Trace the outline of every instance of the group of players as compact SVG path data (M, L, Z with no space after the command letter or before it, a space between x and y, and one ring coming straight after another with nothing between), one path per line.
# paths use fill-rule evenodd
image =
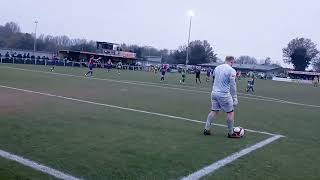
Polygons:
M88 61L87 65L88 69L88 72L83 75L92 77L93 75L93 69L96 65L96 63L100 63L101 57L95 59L94 56L93 54ZM160 82L164 82L166 73L169 67L169 65L165 64L160 68L154 66L153 70L156 74L159 69L160 69L161 76L160 78ZM247 87L247 92L254 92L254 88L255 78L254 73L250 72L248 78L249 76ZM210 82L211 76L214 80L214 73L213 69L209 67L209 68L206 69L206 82ZM195 80L196 84L200 83L201 85L201 69L196 67L195 72ZM185 83L186 81L186 68L182 68L181 71L181 76L180 83ZM119 75L123 67L122 62L118 62L116 66L117 72ZM107 67L107 71L109 72L112 68L113 65L111 59L109 59L106 65ZM241 78L241 73L239 70L236 74L237 79L240 80ZM55 69L55 66L51 66L50 70L52 73ZM317 83L314 83L315 86L318 86ZM319 82L318 78L316 81Z
M256 79L255 75L253 72L249 72L247 76L248 77L248 81L247 85L246 92L254 92L255 81ZM209 82L211 78L212 77L214 81L214 73L213 69L209 67L209 68L206 69L206 82ZM200 68L196 68L195 71L195 80L196 84L200 83L201 85L201 70ZM160 68L161 75L160 82L164 82L167 69L166 65L165 65ZM180 83L184 84L186 81L186 68L183 68L179 71L181 71L181 76ZM242 76L240 71L236 72L236 78L237 80L241 80L241 76ZM158 70L158 68L155 68L153 70L156 74Z
M99 56L96 60L92 54L87 64L88 70L89 71L83 75L92 77L93 75L93 69L96 65L96 63L100 63L101 58ZM166 73L170 65L164 64L161 68L155 67L154 66L153 70L156 74L159 69L160 69L161 76L160 78L160 82L164 82ZM247 87L247 92L254 92L254 88L255 78L254 73L250 72L248 76L249 77ZM211 76L214 80L215 74L212 68L211 69L210 67L206 69L206 82L210 82ZM195 72L195 80L196 84L200 83L201 85L201 69L196 67ZM186 72L187 74L186 68L182 68L181 71L181 76L180 83L185 83L186 81ZM118 62L116 66L117 72L119 75L123 67L122 62ZM106 65L107 66L107 70L108 72L111 70L113 65L111 60L109 59ZM237 72L236 73L236 77L239 81L241 78L241 72L239 71ZM52 66L49 70L53 72L55 70L55 66ZM316 84L315 82L315 86L317 86Z
M195 71L195 80L196 84L201 84L201 70L200 68L196 68ZM160 72L161 70L161 75L160 82L163 82L165 80L165 76L167 71L167 67L166 66L162 66L164 67L161 67ZM185 83L186 81L186 74L187 70L184 68L183 68L179 71L181 71L181 76L180 83ZM213 72L214 71L210 68L209 67L206 71L206 76L207 74L206 81L207 82L209 82ZM156 68L155 68L152 70L156 73L157 72Z
M94 68L96 63L102 63L100 62L101 58L100 57L97 59L95 59L93 55L92 55L89 60L88 63L88 69L89 69L87 73L85 73L86 78L90 73L91 78L93 75L93 68ZM111 59L109 59L107 63L107 71L110 72L110 69L111 71L113 65ZM117 69L117 73L120 74L120 70L122 69L122 63L120 62L118 62L117 66L116 64Z
M96 63L101 63L101 57L100 57L96 59L95 60L94 55L92 55L89 59L87 63L88 71L88 72L84 74L86 77L90 75L91 78L93 75L93 69L96 65ZM109 59L106 65L107 67L107 71L109 72L112 68L113 65L111 59ZM117 65L118 72L120 75L120 69L122 69L122 65L120 61ZM52 67L50 69L51 73L52 72L55 70L56 62L55 60L54 63Z
M223 110L227 115L227 123L228 131L227 138L241 138L241 136L234 132L234 108L238 104L236 83L236 79L240 78L239 73L236 72L232 67L235 61L234 56L227 56L224 64L217 66L214 71L210 68L207 69L206 74L206 81L209 82L211 77L214 78L212 91L211 96L211 110L207 117L207 120L204 128L203 135L211 135L211 126L217 118L220 110ZM101 58L95 59L94 56L91 56L88 62L88 72L84 75L93 77L93 70L96 64L96 63L100 63ZM161 82L165 81L165 75L169 66L167 65L161 67ZM201 75L201 69L196 69L195 73L196 79L196 83L201 83L200 73ZM181 74L181 78L180 83L184 83L186 79L186 70L182 68ZM249 87L248 91L251 90L253 91L254 79L254 74L249 81L248 86ZM113 67L112 63L110 59L107 64L108 72ZM122 68L122 64L118 62L117 67L118 74L119 73ZM49 70L54 71L54 66Z
M228 131L227 138L242 138L239 134L234 132L234 122L235 114L234 110L238 103L237 95L236 80L241 80L241 72L237 72L231 67L235 62L235 58L232 56L226 56L224 64L217 66L213 71L210 67L206 71L206 80L208 83L213 76L213 86L211 96L211 110L208 115L206 123L204 129L203 134L207 136L211 134L212 125L217 118L219 113L222 109L227 115L227 123ZM93 76L93 69L96 63L100 63L101 58L95 59L94 56L91 56L88 62L88 71L84 76ZM247 92L254 92L254 86L256 77L253 72L249 72L248 77ZM160 68L161 74L160 82L163 82L169 65L165 65ZM195 71L195 83L201 83L201 69L198 67ZM186 70L184 67L181 71L181 78L180 83L185 83L186 79ZM315 87L319 86L319 78L315 77L313 81ZM116 65L119 75L122 68L122 65L121 62ZM112 67L112 63L110 59L107 64L108 72ZM49 70L54 71L54 66Z
M84 74L86 76L90 75L92 78L93 74L93 67L94 69L96 63L100 63L101 58L95 59L93 55L89 58L88 65L88 72ZM248 81L246 90L249 94L249 92L254 92L255 81L256 79L255 75L253 72L249 72L248 75ZM164 82L166 73L168 68L169 68L168 65L163 65L160 69L161 75L160 82ZM195 72L195 80L196 84L200 83L201 85L201 69L196 67ZM210 67L206 69L206 82L210 81L211 77L215 78L214 73L214 72ZM186 81L186 69L182 67L181 72L181 76L180 83L185 83ZM318 87L320 83L320 79L316 76L315 78L314 76L313 83L314 87ZM116 66L117 72L119 75L122 68L123 70L123 66L121 62L118 62ZM108 73L111 70L113 65L111 60L109 59L107 63L107 65ZM241 72L239 71L237 72L236 73L236 79L240 80L241 78ZM50 68L50 71L54 71L55 66L54 66ZM154 72L157 73L158 69L159 68L154 68Z

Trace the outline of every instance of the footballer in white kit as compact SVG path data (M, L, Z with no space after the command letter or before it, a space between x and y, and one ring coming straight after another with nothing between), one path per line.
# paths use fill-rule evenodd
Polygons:
M236 71L232 67L236 59L232 56L227 56L224 64L217 66L214 70L213 74L215 78L214 82L211 96L211 100L212 104L211 111L208 115L207 120L204 131L204 135L211 135L211 124L213 124L218 115L220 110L222 110L227 113L227 123L229 131L228 132L228 138L241 138L238 134L233 132L234 126L234 108L238 103L237 97L236 78Z

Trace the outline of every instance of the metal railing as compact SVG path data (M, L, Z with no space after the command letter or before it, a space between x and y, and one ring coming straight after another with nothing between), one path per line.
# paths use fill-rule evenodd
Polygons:
M87 64L87 62L79 62L66 60L56 59L35 59L27 58L7 57L0 57L0 63L13 64L25 64L51 66L56 66L75 67L88 67ZM121 68L123 70L145 70L145 67L143 66L129 65L122 65ZM108 64L102 63L95 63L95 67L98 68L108 68ZM115 66L117 65L113 65L113 69Z

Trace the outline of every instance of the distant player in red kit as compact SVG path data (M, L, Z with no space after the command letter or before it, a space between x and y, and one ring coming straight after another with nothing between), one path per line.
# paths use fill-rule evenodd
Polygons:
M88 62L88 65L89 71L84 75L87 76L90 74L91 77L93 74L94 63L98 62L101 58L99 57L98 59L94 59L94 55L92 55Z
M112 68L112 64L113 66L111 59L109 59L107 63L107 70L109 73Z
M167 70L169 67L169 65L165 64L163 66L162 64L161 73L161 77L160 82L163 82L165 79L165 75L167 71Z

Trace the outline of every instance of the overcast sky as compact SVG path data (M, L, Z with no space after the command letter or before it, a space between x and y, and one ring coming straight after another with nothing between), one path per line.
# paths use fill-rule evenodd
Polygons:
M67 35L73 38L84 38L93 40L132 44L147 45L162 48L172 49L187 43L188 27L189 20L187 14L187 10L193 10L195 15L192 26L191 40L199 39L209 41L221 59L226 55L232 55L236 56L245 55L254 56L259 59L269 56L274 60L282 61L282 50L292 38L301 37L311 38L315 43L320 44L320 0L314 0L156 0L48 0L1 0L0 24L10 21L18 22L24 32L34 32L34 20L39 20L38 33L56 35Z

